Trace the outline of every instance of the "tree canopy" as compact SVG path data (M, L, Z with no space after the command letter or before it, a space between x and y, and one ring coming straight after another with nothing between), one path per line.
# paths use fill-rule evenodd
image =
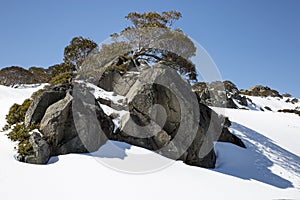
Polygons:
M65 47L64 52L64 63L70 67L70 69L75 68L73 69L78 69L81 67L82 63L84 60L92 50L98 46L95 42L87 38L84 38L80 36L81 37L74 37L71 41L69 45Z
M168 11L163 13L151 12L146 12L141 14L136 12L129 13L125 18L131 22L130 26L126 27L119 33L115 33L111 35L111 42L107 44L102 44L97 56L94 55L97 61L93 61L100 63L100 66L117 56L129 56L137 66L140 62L145 62L150 66L156 63L161 62L167 63L170 66L175 69L185 77L191 81L197 81L195 66L190 59L195 55L196 47L189 37L183 33L180 29L174 29L173 27L174 23L182 17L181 13L177 11Z

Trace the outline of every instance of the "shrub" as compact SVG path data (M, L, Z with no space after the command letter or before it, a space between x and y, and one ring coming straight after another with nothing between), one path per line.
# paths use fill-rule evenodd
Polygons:
M20 158L24 158L25 156L33 154L33 148L28 138L27 140L25 140L19 143L18 146L18 151L19 155L22 155L18 157ZM22 159L21 161L23 161Z
M278 110L278 112L291 113L292 113L296 114L300 116L300 111L298 110L288 109L284 109L282 110Z
M7 135L9 139L15 142L18 142L18 152L20 156L20 158L24 158L24 156L29 155L31 154L33 149L29 141L30 133L30 131L35 130L33 129L39 128L39 125L37 124L26 127L24 123L25 117L25 115L32 101L31 99L26 99L21 105L17 104L15 104L10 108L9 112L6 117L7 123L3 129L3 130L7 130L11 129Z
M292 103L295 104L293 103L298 103L300 101L296 98L295 98L291 100Z
M72 73L70 72L64 72L66 73L62 73L58 75L51 79L53 80L50 81L50 85L55 85L61 83L68 83L70 82L72 77Z
M45 90L46 87L45 87L41 89L40 89L32 94L31 96L32 100L34 100L40 96Z
M37 128L39 128L39 125L37 124L29 126L31 127L27 127L23 124L25 123L17 123L7 135L9 139L10 139L15 142L19 141L20 142L21 142L28 139L30 135L29 132Z
M32 146L29 141L30 134L29 132L39 127L39 125L32 125L29 127L27 127L23 124L25 123L17 123L7 135L9 139L10 139L15 142L18 142L18 151L19 155L22 155L19 157L23 157L31 154L33 149Z
M27 129L23 123L17 123L7 135L9 139L15 142L18 141L23 141L29 138L29 132L28 127Z
M23 105L15 104L9 109L9 113L6 115L7 125L2 129L7 130L11 127L11 125L18 123L23 122L24 122L25 118L26 111L27 111L29 107L33 100L27 99L21 104Z
M123 64L116 66L118 65L109 66L105 68L105 72L113 70L116 70L121 73L126 73L128 65L127 63L123 63Z
M288 93L281 94L283 95L281 96L286 97L290 98L292 95Z
M270 107L266 106L264 108L269 111L273 111L272 110Z

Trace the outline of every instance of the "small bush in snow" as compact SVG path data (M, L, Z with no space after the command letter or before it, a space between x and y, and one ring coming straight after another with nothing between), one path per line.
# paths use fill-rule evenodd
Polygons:
M278 112L291 113L292 113L296 114L300 116L300 111L295 109L296 110L290 109L284 109L282 110L278 110Z
M7 130L14 124L24 122L25 118L26 111L27 111L29 107L33 100L27 99L21 104L23 105L15 104L9 109L9 113L6 115L7 125L2 129Z

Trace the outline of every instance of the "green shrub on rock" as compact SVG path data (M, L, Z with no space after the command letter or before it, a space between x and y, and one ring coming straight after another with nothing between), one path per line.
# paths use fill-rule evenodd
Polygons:
M50 85L55 85L61 83L69 83L71 80L72 76L73 76L71 72L64 72L66 73L62 73L58 75L51 79L53 80L50 81Z
M31 97L34 101L37 97L38 97L44 92L46 87L45 87L41 89L40 89L32 94Z
M11 140L18 143L17 145L18 147L18 154L22 157L26 156L31 154L33 149L32 146L29 141L30 133L33 130L40 127L37 123L28 127L26 127L24 123L25 119L25 116L28 109L32 102L32 100L30 99L26 99L21 105L17 104L13 104L9 110L9 112L6 116L7 123L3 129L4 130L11 130L7 133L7 137Z
M23 157L32 153L32 146L29 141L30 134L30 130L31 131L39 127L39 125L32 125L29 127L27 127L23 124L25 123L17 123L11 130L7 135L9 139L15 142L18 142L18 154L22 156L19 157Z
M23 141L28 139L30 135L29 132L28 127L27 129L23 123L17 123L7 135L9 139L15 142L18 141Z
M17 158L24 158L25 156L32 155L33 151L33 148L28 138L27 140L25 140L19 143L18 146L18 152L20 156ZM23 161L22 159L21 161Z

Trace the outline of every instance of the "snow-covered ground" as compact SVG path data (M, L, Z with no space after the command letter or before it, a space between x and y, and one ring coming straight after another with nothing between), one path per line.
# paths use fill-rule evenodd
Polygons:
M15 160L14 144L8 140L4 133L0 133L0 199L74 199L163 199L276 199L300 199L300 117L294 114L240 110L226 109L226 114L233 123L231 130L245 141L247 149L243 149L230 144L216 143L215 147L218 158L216 169L206 169L184 165L181 161L175 162L170 166L156 172L137 175L116 171L102 164L99 160L107 163L111 161L139 165L133 157L138 154L154 154L147 150L123 143L110 141L93 154L72 154L55 157L51 159L48 165L34 165L22 163ZM5 125L5 115L12 103L20 103L38 88L13 89L0 85L0 126ZM218 112L219 108L213 108Z
M247 103L248 101L248 106L244 106L240 105L235 99L234 101L238 108L242 108L251 110L262 111L276 111L284 109L295 109L299 110L300 108L300 100L299 98L297 103L292 103L291 101L295 98L282 97L284 98L274 97L264 97L250 96L244 95L247 99L248 97ZM249 100L250 98L250 102Z

